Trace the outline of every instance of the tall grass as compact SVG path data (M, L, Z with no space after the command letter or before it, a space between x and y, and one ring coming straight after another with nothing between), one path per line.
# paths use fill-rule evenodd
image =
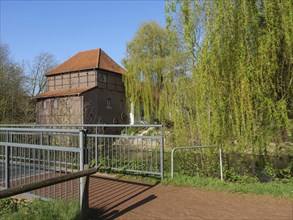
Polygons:
M0 220L52 220L50 219L59 220L71 220L78 219L79 213L79 204L77 200L69 201L58 200L44 201L39 199L35 199L30 202L23 200L19 200L8 198L10 199L4 199L0 200Z

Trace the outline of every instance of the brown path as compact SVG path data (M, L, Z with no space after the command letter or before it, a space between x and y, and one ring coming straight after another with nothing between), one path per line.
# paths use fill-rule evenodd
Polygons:
M156 185L151 185L135 183L121 180L113 180L106 178L90 177L90 219L226 219L270 219L279 220L284 219L293 220L293 200L281 198L275 198L267 196L240 195L221 192L208 191L191 188Z

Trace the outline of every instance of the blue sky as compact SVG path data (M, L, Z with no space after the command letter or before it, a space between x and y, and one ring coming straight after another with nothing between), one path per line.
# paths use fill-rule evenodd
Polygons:
M1 0L1 24L1 43L8 44L11 54L16 61L31 61L40 51L53 53L59 63L64 61L78 52L91 49L101 48L119 64L125 55L127 42L131 40L142 22L155 21L164 26L165 24L164 10L165 2L161 0L146 1L132 0L125 1L121 0L97 1L5 1Z

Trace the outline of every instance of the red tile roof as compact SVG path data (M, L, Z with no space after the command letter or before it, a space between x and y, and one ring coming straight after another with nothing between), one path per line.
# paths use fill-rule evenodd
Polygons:
M69 96L78 95L87 91L91 90L92 89L96 87L94 85L94 87L76 88L69 89L57 90L47 91L43 93L36 96L34 97L38 99L43 98L56 97L65 96Z
M112 59L100 48L97 49L80 52L73 56L63 63L57 66L51 70L46 73L45 75L53 75L63 73L76 71L83 70L92 69L96 68L105 70L110 71L121 74L125 74L126 72L125 70Z

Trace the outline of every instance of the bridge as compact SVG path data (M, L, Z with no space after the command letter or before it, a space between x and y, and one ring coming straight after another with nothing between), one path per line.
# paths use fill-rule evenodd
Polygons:
M161 125L71 125L0 125L0 198L8 197L15 194L26 193L26 196L36 197L40 197L44 199L70 199L75 198L80 200L80 204L82 209L89 199L88 192L93 191L88 189L89 180L89 176L98 172L120 172L132 174L154 175L163 178L164 174L163 164L164 158L163 131ZM92 189L96 186L91 184Z

